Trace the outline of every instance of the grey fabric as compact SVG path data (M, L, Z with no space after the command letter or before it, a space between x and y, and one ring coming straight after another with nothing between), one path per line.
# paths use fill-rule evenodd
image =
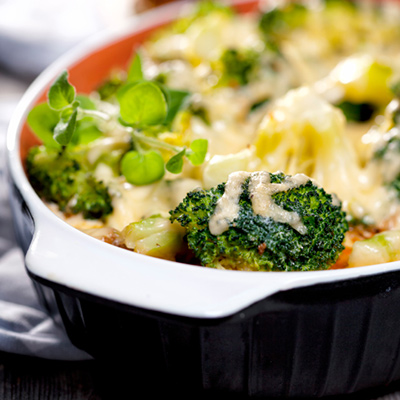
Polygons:
M5 177L5 136L7 124L13 109L16 104L16 100L6 101L0 97L0 351L2 351L50 359L67 360L82 360L90 358L90 356L72 345L62 327L49 317L39 303L31 281L25 270L23 256L15 241L12 222L12 217L8 201L7 187Z

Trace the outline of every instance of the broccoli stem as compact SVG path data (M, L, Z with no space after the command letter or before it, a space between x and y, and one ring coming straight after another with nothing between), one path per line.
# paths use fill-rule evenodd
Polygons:
M162 141L154 137L147 136L143 134L138 130L130 129L130 132L135 143L140 142L144 143L152 147L168 150L173 152L178 153L184 149L178 146L174 146L168 143Z

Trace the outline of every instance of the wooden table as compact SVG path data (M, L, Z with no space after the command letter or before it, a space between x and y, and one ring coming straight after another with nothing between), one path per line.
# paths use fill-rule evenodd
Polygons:
M0 400L91 400L108 399L112 400L133 399L144 400L149 398L151 400L158 397L142 395L138 396L135 390L135 379L127 374L119 374L113 366L105 366L96 361L69 362L45 360L0 352ZM400 381L385 388L370 389L357 394L342 396L329 397L329 400L365 400L369 399L390 400L399 400L400 394L395 393L400 390ZM227 397L220 394L207 394L201 398L209 400L244 399L236 396ZM159 388L159 398L175 395L164 391L163 388ZM187 400L195 398L188 393Z
M92 361L78 362L71 362L51 361L27 357L6 353L0 353L0 399L9 400L28 400L41 399L56 400L87 399L94 400L106 398L101 395L96 378L96 363Z

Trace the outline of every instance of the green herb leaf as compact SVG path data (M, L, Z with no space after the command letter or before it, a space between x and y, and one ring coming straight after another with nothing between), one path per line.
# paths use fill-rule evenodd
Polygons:
M101 137L103 133L98 127L94 119L89 117L85 117L77 121L76 126L75 132L71 139L71 144L75 146L78 145L85 145Z
M144 77L142 69L142 62L140 54L137 52L128 70L128 74L127 78L128 82L135 82L140 81L144 79Z
M79 94L79 95L76 96L76 100L79 102L79 106L83 109L88 110L96 110L96 106L94 102L87 96Z
M121 90L117 95L120 105L120 113L123 120L129 124L140 127L162 124L167 116L167 104L166 99L161 89L154 83L145 81L128 85Z
M29 126L35 134L42 142L46 147L53 148L58 148L61 146L54 140L53 133L54 129L60 120L59 113L51 108L47 103L41 103L33 108L28 115L27 120Z
M74 102L75 98L75 89L68 81L68 74L65 70L57 79L52 85L48 93L48 102L51 108L55 110L60 110L68 106Z
M90 116L85 116L77 121L75 131L71 139L71 144L75 146L80 145L86 145L102 136L103 132L99 129L97 124L96 119ZM87 96L83 95L76 95L76 101L79 102L79 106L81 110L96 110L96 106L94 102Z
M185 147L183 150L172 157L170 159L167 163L166 165L166 169L170 172L176 174L180 173L182 171L183 167L183 158L186 152L186 151Z
M166 125L170 125L174 119L176 115L181 108L185 100L190 94L190 92L186 91L167 89L166 89L168 93L168 112L166 118L164 122Z
M204 161L207 153L208 147L208 141L205 139L196 139L191 143L190 147L190 151L188 151L186 155L187 157L193 165L201 165Z
M134 150L126 153L121 160L121 171L129 183L140 186L152 183L158 181L163 177L165 172L164 161L161 155L158 151L152 150L143 153Z
M54 138L59 145L66 146L70 142L73 135L75 131L77 115L77 110L75 109L68 117L67 113L63 116L59 122L54 129Z

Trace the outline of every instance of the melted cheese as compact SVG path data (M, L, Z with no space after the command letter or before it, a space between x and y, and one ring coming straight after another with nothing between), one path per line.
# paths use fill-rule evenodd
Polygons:
M214 213L211 217L209 223L209 229L212 234L217 236L221 234L229 228L229 224L237 217L240 209L239 204L240 196L243 190L243 185L245 181L250 175L250 173L241 171L230 174L225 186L225 190L223 196L218 201Z
M311 179L303 174L297 174L291 177L289 176L280 184L270 182L270 173L263 171L251 173L241 171L230 174L225 186L225 191L222 197L218 201L214 213L211 217L209 223L210 232L214 235L219 235L228 230L229 226L238 216L240 208L239 201L246 179L250 177L249 186L249 193L251 200L254 213L265 218L270 218L274 221L287 224L302 234L306 234L307 230L298 213L285 210L273 201L272 196L277 193L287 191L305 184Z
M288 224L300 233L305 234L307 233L307 229L303 223L299 214L295 212L290 212L277 205L272 198L274 194L287 191L305 184L309 181L309 178L303 174L298 174L294 176L286 178L283 183L270 183L270 174L263 171L261 172L252 173L249 185L249 190L253 209L255 214L260 215L266 218L270 218L277 222Z

